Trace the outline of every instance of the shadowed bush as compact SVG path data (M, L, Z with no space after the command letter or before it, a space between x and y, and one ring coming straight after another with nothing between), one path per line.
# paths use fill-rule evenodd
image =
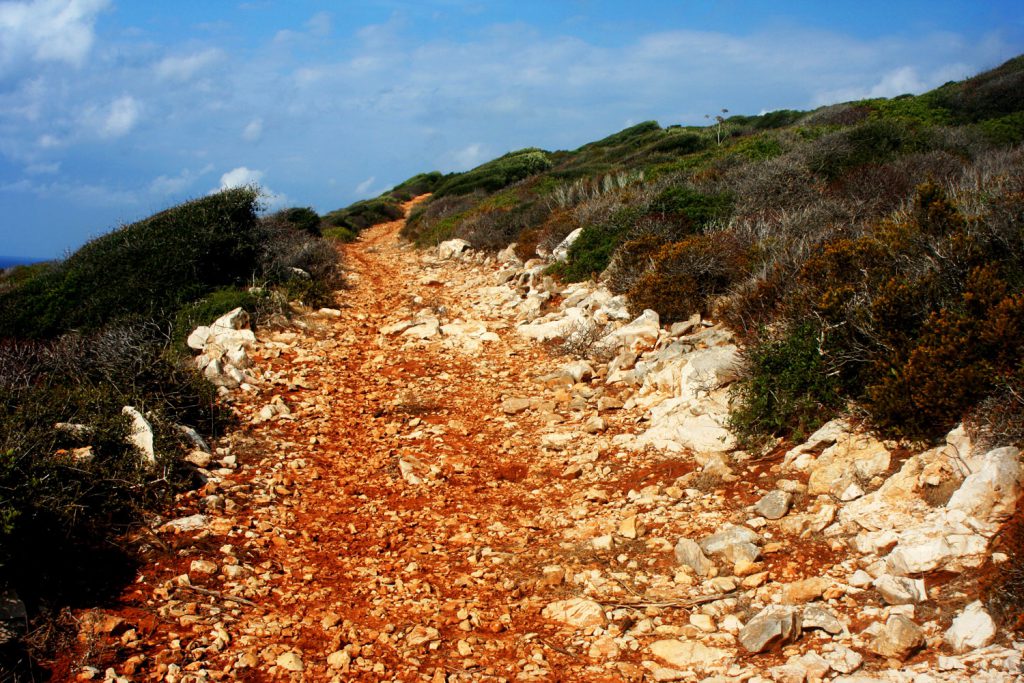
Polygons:
M137 315L156 317L169 315L186 303L220 287L244 283L256 273L260 242L257 217L258 192L250 187L228 190L186 203L94 239L59 264L29 280L16 289L0 295L0 337L42 338L73 329L95 329L122 316Z
M730 425L746 446L755 446L768 435L789 436L795 441L800 441L831 418L844 405L839 389L819 348L820 331L812 324L802 323L775 338L765 335L762 341L746 349L744 377L734 385Z

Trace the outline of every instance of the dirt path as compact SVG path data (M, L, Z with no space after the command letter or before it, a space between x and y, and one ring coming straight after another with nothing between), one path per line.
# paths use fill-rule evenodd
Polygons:
M523 274L479 255L442 262L399 241L399 221L371 228L344 251L352 281L335 308L312 312L289 331L261 331L251 355L261 379L253 390L230 395L242 426L216 442L205 487L179 497L176 518L151 534L152 555L119 605L79 613L81 642L58 679L189 682L216 680L273 681L724 681L805 680L806 672L878 672L886 681L963 680L950 663L936 679L936 656L952 614L972 598L971 574L929 574L928 604L885 603L863 569L884 572L880 558L854 550L875 537L840 519L834 496L809 494L811 477L828 475L831 457L857 458L862 467L882 454L887 477L907 458L870 439L851 436L814 470L782 467L785 447L764 458L642 446L654 420L643 401L673 401L610 376L618 360L590 367L523 338L515 323L580 300L572 288L524 294L506 282ZM655 378L658 355L687 354L686 368L728 350L722 328L698 321L637 360ZM923 622L930 647L884 660L871 629L908 610ZM978 680L1011 681L1019 654L998 645L965 656ZM711 393L690 404L685 419L721 404L729 388L700 384ZM774 624L802 613L803 634L772 646ZM871 489L891 480L872 469ZM667 379L679 394L684 368ZM708 561L693 539L701 539L718 563ZM779 511L765 501L783 500Z
M200 529L163 536L177 550L175 559L145 567L116 618L97 624L94 648L130 680L495 680L544 675L559 680L621 680L637 673L631 664L604 665L600 653L587 654L593 638L573 641L574 628L563 632L539 613L548 602L580 592L563 578L569 564L606 566L615 559L581 556L556 527L573 523L563 516L585 485L557 450L540 449L541 419L558 421L566 392L513 417L501 410L504 398L544 394L534 379L553 363L537 345L523 341L501 320L482 321L495 335L471 351L380 329L429 308L448 321L465 312L465 292L423 275L422 255L397 241L401 221L375 227L344 251L354 284L342 297L340 317L312 317L306 334L275 333L251 355L265 377L256 394L238 396L236 406L245 422L278 397L290 407L290 416L252 425L224 440L217 456L228 453L223 479L181 499L181 515L205 511Z

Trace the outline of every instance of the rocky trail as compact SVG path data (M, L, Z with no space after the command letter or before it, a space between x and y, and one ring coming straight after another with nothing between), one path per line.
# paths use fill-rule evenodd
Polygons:
M1020 472L1015 448L973 453L961 429L944 448L913 454L859 433L844 422L830 423L806 443L756 459L738 450L721 423L737 351L727 331L698 319L664 330L648 315L632 321L619 300L588 285L559 288L534 265L475 254L456 243L426 254L398 240L401 221L373 227L344 251L352 286L339 294L338 308L310 311L293 329L258 332L247 348L246 383L228 394L243 426L192 457L209 481L178 500L176 512L151 535L155 560L143 566L119 604L80 613L79 651L68 679L151 681L619 681L1016 680L1024 645L995 630L977 599L977 577L1002 560L991 540L1018 500ZM600 363L561 355L541 339L566 336L602 352Z

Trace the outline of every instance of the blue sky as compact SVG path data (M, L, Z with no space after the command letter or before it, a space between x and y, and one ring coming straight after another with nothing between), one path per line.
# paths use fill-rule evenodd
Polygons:
M0 256L59 257L100 233L220 187L257 181L264 187L270 206L307 205L323 212L375 195L421 170L460 171L524 145L568 150L642 120L699 125L720 108L747 115L780 108L804 109L857 98L919 92L976 73L1024 52L1024 13L1019 2L817 1L668 1L528 0L493 2L450 0L372 0L363 2L180 0L170 3L134 0L0 1Z

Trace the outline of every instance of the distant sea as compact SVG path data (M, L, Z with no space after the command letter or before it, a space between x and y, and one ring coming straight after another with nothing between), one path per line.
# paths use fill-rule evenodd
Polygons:
M0 256L0 270L19 265L25 265L39 262L46 259L23 257L14 257Z

